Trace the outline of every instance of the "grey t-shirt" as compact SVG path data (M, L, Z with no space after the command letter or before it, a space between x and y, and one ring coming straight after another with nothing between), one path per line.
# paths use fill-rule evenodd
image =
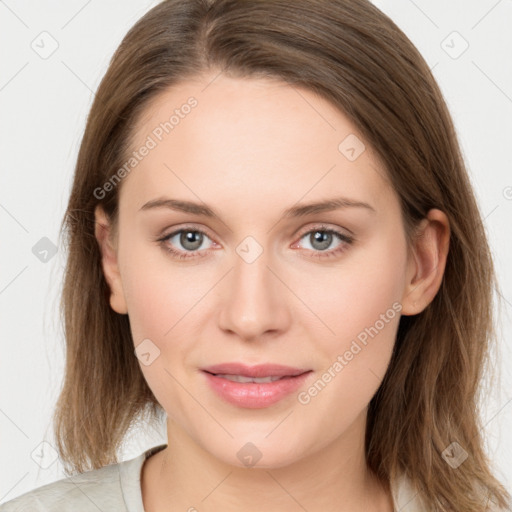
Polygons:
M145 459L168 446L164 444L153 447L135 458L65 478L42 486L0 505L0 512L144 512L140 482L141 470ZM391 486L394 503L394 507L397 512L425 512L409 483L404 477Z

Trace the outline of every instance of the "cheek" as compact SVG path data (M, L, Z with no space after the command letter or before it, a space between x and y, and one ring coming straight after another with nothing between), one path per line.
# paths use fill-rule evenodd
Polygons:
M125 256L120 262L124 294L127 303L132 331L135 345L145 338L153 339L159 345L169 340L179 332L182 324L187 322L194 306L207 290L198 271L197 276L191 271L172 263L163 249L150 243L143 243L139 240L129 245L129 235L125 239L125 246L131 246L131 251L123 250L119 252Z
M330 348L330 354L378 322L378 326L387 333L389 329L382 329L381 314L392 320L401 308L400 301L402 297L405 280L406 256L405 241L396 236L383 234L355 250L337 265L316 273L313 279L305 273L296 280L303 285L300 290L301 296L307 298L306 303L315 315L309 325L323 325L322 330L325 334L319 337L317 332L316 340L332 340L325 346Z
M123 263L123 287L129 312L130 326L135 348L139 345L150 354L150 362L146 365L141 357L140 367L145 379L156 398L171 418L190 407L188 394L183 393L179 384L187 379L185 372L188 355L193 348L193 340L199 338L194 331L202 324L193 315L198 312L193 308L205 291L195 280L190 281L190 273L186 274L177 267L172 267L156 249L138 249L131 251Z
M324 331L328 335L316 336L316 349L324 354L324 364L318 380L301 396L299 402L305 405L312 404L319 410L325 410L338 425L344 425L365 408L377 390L388 367L395 341L400 318L402 292L404 283L405 247L395 240L383 238L366 251L355 257L337 273L336 279L324 279L323 294L317 292L309 297L316 297L315 307L332 332Z

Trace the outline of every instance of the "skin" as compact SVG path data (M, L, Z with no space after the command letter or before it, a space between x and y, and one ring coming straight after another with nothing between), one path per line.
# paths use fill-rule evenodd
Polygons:
M147 512L170 510L231 511L393 511L389 485L379 482L365 465L364 446L367 407L382 380L390 360L401 314L396 314L308 405L299 403L295 392L267 409L245 409L225 402L209 388L200 368L222 362L275 363L314 370L300 391L307 390L350 346L356 337L397 303L403 315L415 315L432 301L441 284L449 242L449 223L443 212L432 209L420 225L421 236L407 246L398 198L370 145L352 162L337 147L351 133L364 140L345 115L315 93L268 79L232 78L214 73L181 83L159 95L148 107L135 129L133 149L139 148L156 127L192 95L199 103L124 179L120 188L119 229L115 234L100 206L96 210L96 235L103 254L103 270L111 289L110 306L120 314L128 314L135 346L147 338L161 351L158 357L140 369L167 416L168 447L146 460L141 473L143 503ZM354 206L295 218L282 218L284 208L340 196L368 203L374 210ZM219 215L213 218L166 209L140 210L147 201L163 197L208 203ZM185 254L193 244L181 245L179 234L163 243L156 240L178 229L203 229L208 234L190 259L178 260L164 249L165 244ZM333 236L325 251L313 236L319 224L355 238L351 245ZM247 236L253 237L264 252L249 264L235 250ZM255 466L247 467L236 455L250 441L262 454Z

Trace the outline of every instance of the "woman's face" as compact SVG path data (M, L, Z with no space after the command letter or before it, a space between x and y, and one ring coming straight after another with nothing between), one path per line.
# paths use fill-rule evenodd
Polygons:
M275 81L208 76L201 81L187 81L160 95L147 110L136 129L132 159L121 185L116 262L120 285L111 300L112 307L121 313L127 312L142 371L152 391L173 423L202 448L227 463L243 467L251 454L259 467L282 466L314 453L364 425L368 403L380 385L390 360L411 269L398 198L386 179L384 169L349 120L326 101L311 92ZM309 372L298 380L287 378L293 390L280 395L281 384L236 383L205 373L208 366L234 362L250 366L264 364L284 365ZM334 208L304 206L331 201L339 202ZM189 205L183 209L171 207L170 200ZM218 392L212 382L226 390L227 396ZM252 391L256 398L243 397Z

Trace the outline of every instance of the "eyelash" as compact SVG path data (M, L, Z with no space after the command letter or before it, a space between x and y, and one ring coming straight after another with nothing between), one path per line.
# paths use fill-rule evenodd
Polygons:
M305 232L300 236L299 240L312 233L321 232L327 234L335 234L343 244L342 244L335 249L333 249L326 251L309 251L315 253L313 257L320 258L328 258L337 256L346 250L346 246L344 244L351 245L356 239L334 229L323 226L319 226ZM157 240L165 251L169 253L174 257L181 260L197 257L205 257L209 255L209 250L202 254L198 251L187 251L187 253L174 249L166 243L170 239L179 233L186 232L200 233L208 238L210 238L206 232L198 228L189 228L185 227L175 231Z

